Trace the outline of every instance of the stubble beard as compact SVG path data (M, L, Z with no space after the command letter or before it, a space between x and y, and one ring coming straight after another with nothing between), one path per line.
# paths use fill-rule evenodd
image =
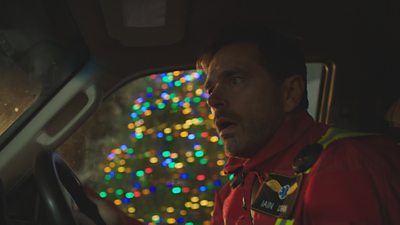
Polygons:
M260 122L260 120L254 120L246 126L240 125L239 130L233 137L228 138L225 142L225 152L228 156L232 157L241 158L247 159L252 157L265 146L272 137L272 133L270 127L265 125L269 123L266 121Z

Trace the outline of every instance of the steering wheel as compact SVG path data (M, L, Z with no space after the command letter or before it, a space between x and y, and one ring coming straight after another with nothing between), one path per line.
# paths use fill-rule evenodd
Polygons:
M98 211L97 205L92 202L86 195L81 183L70 167L66 163L58 154L52 151L42 151L37 155L35 169L35 178L40 197L49 213L50 218L54 224L61 225L78 225L74 218L72 211L63 192L62 185L69 193L81 212L91 219L97 225L107 225L101 217Z

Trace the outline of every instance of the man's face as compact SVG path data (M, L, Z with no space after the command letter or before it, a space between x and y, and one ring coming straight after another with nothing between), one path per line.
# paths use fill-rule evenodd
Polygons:
M212 111L215 115L215 123L217 130L225 145L225 151L228 155L243 158L250 158L268 142L273 134L280 125L284 116L280 86L272 79L264 65L262 65L257 47L252 44L232 44L224 47L215 54L207 70L208 74L205 86L210 95L208 103Z

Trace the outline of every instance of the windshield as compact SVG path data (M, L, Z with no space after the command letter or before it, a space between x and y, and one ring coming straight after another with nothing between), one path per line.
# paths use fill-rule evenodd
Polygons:
M49 9L48 5L38 1L9 1L3 1L0 10L0 136L0 145L4 143L17 127L25 121L63 85L84 63L88 57L88 51L68 11L66 5L60 5Z
M9 58L4 55L0 53L0 73L2 76L0 84L0 101L1 105L0 116L0 134L1 134L16 121L19 116L36 101L40 93L41 88L41 84L37 80L33 79L29 79L29 76Z

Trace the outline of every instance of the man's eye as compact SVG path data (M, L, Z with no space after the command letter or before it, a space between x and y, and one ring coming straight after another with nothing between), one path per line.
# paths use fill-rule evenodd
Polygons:
M236 85L241 84L243 81L244 80L240 77L232 77L231 80L231 84Z

